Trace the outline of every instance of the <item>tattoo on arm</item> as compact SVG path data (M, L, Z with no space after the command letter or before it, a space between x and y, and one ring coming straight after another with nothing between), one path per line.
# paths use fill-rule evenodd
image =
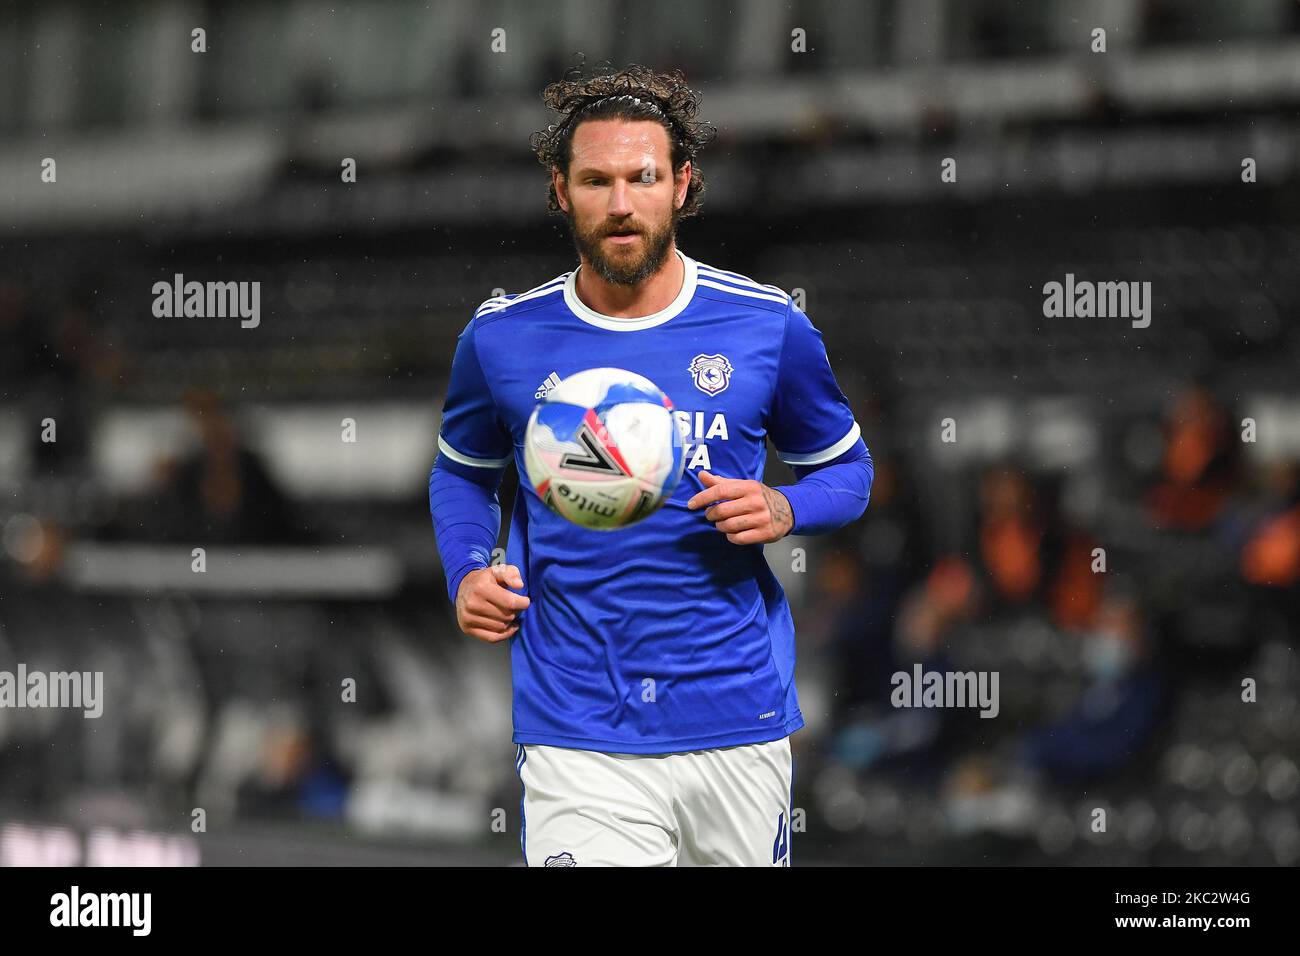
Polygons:
M792 528L793 522L792 513L788 501L781 493L770 487L763 485L763 492L773 523L784 535Z

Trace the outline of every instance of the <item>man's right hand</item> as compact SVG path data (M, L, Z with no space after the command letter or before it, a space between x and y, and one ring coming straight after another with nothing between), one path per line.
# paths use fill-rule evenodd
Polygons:
M524 585L519 569L515 565L502 564L472 571L466 574L459 585L455 604L458 624L465 634L488 643L495 643L510 638L518 631L517 614L529 606L531 599L510 589L522 589Z

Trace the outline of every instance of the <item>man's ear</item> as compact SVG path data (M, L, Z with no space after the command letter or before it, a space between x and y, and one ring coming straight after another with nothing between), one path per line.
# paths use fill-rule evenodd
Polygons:
M563 211L567 214L569 207L569 198L567 195L567 183L565 175L557 168L552 168L552 180L556 195L557 201Z
M674 202L675 208L679 210L683 207L693 172L691 161L687 159L674 176L675 197Z

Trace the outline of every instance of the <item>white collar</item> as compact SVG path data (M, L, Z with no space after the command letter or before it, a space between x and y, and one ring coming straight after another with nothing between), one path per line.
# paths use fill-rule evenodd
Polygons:
M674 250L684 265L683 283L680 292L670 304L658 312L642 317L613 317L595 311L581 301L576 292L576 279L581 266L568 275L564 287L564 299L571 311L584 322L605 329L617 331L629 331L651 328L666 322L683 311L692 299L696 288L697 262L677 249Z

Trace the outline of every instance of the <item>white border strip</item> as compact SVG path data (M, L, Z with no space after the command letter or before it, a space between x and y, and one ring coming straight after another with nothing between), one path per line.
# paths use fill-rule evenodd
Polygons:
M778 456L785 464L802 466L819 464L837 458L849 449L860 437L860 425L855 421L849 431L842 439L823 451L804 455L788 456L778 451Z
M700 277L697 281L697 285L716 289L739 295L771 301L784 305L789 301L786 297L746 290L712 281Z
M683 284L677 296L668 306L656 313L644 317L624 318L607 316L592 309L582 302L576 293L576 284L579 268L568 274L564 289L565 302L570 309L579 319L593 326L614 331L632 331L656 327L668 321L683 311L691 303L697 284L697 263L677 248L676 253L684 265Z
M563 281L565 277L560 276L543 286L502 302L503 296L483 304L475 314L475 318L494 313L512 305L538 298L564 289ZM488 305L493 302L497 304Z
M700 263L699 268L700 275L706 276L723 281L767 291L778 295L785 296L786 292L775 285L760 283L743 275Z
M460 464L473 467L492 468L506 467L513 459L513 455L498 459L479 459L464 455L453 448L439 434L437 442L440 451L450 459Z

